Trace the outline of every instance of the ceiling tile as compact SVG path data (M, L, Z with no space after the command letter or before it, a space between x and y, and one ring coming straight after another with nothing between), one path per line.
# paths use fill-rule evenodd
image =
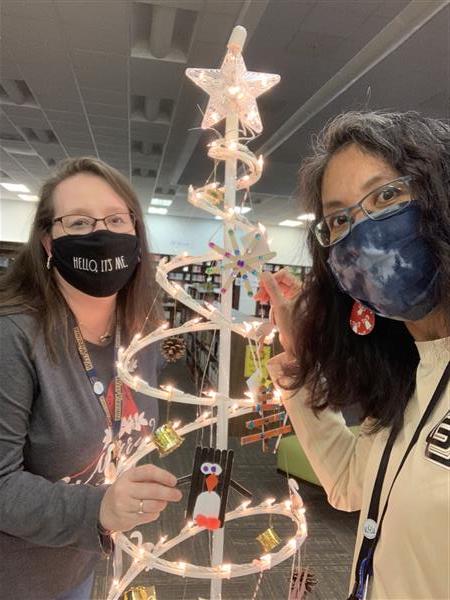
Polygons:
M18 64L45 65L48 69L52 63L59 62L60 57L66 55L65 44L59 28L54 20L48 19L38 21L24 17L10 16L7 15L2 18L1 29L1 33L5 44L10 54Z
M128 103L128 99L126 90L118 91L109 90L96 87L91 87L81 86L81 92L85 102L105 104L116 106L126 107Z
M58 12L72 49L77 49L114 54L129 55L129 34L128 29L125 25L129 19L129 6L127 1L119 0L105 2L105 0L79 0L75 2L69 2L65 0L59 0L57 4Z
M179 87L180 81L184 75L186 65L164 61L136 58L131 58L130 65L130 71L131 93L146 96L157 98L176 98Z
M1 11L2 17L9 16L17 17L22 19L46 21L53 20L55 19L55 12L52 0L39 0L38 2L31 0L2 0L1 7Z
M96 52L91 52L79 50L74 50L72 54L74 66L80 86L85 87L99 87L106 90L110 90L118 92L124 92L127 88L127 76L128 58L123 56Z
M87 102L86 104L86 108L88 115L94 115L117 118L128 119L128 107L110 105L97 103Z

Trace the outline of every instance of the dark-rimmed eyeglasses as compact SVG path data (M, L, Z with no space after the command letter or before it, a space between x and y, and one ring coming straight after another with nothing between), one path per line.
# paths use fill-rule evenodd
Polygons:
M371 220L382 220L402 211L411 203L411 188L412 176L404 176L378 187L367 194L357 203L347 208L338 210L325 216L313 226L314 235L323 247L329 247L339 242L349 235L355 220L355 214L360 210Z
M68 235L85 235L93 232L96 226L97 222L103 222L106 228L110 231L116 233L133 233L136 221L134 213L125 212L123 213L115 213L102 218L96 218L84 215L66 215L53 219L53 224L60 222L64 231Z

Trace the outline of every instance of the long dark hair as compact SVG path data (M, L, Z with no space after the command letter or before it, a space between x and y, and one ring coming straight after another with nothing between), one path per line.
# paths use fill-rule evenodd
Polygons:
M294 307L295 341L295 361L286 367L286 374L294 378L286 389L294 389L307 385L311 391L310 404L314 410L319 411L329 406L336 409L352 405L361 406L361 418L372 417L374 431L386 426L401 427L404 410L415 388L415 373L419 359L414 341L403 322L377 317L375 329L369 336L356 336L349 327L349 317L353 300L339 290L327 265L328 249L319 245L311 230L307 239L314 262L303 292ZM313 141L313 155L302 162L299 174L299 183L302 205L316 214L317 218L322 217L321 188L323 175L330 158L338 151L351 144L357 144L361 149L385 160L402 175L412 175L414 179L413 189L415 201L421 208L421 233L429 244L440 267L440 293L445 318L450 318L450 127L442 121L424 117L415 112L399 113L375 112L348 112L333 119Z
M66 343L68 318L70 313L68 305L60 291L53 271L46 268L47 255L42 244L43 237L50 233L54 216L53 193L58 184L70 177L80 173L93 174L105 180L123 200L136 217L136 231L141 252L141 259L132 277L125 287L118 293L117 304L119 315L124 326L126 339L142 329L145 323L145 330L150 331L161 318L161 311L156 288L154 266L150 257L144 221L139 201L128 180L116 170L100 160L91 157L70 158L61 162L49 179L43 183L40 193L40 197L28 241L21 250L13 264L0 279L0 314L9 314L23 312L34 314L43 330L47 347L52 358L56 359L56 348L55 341L61 334L61 327Z

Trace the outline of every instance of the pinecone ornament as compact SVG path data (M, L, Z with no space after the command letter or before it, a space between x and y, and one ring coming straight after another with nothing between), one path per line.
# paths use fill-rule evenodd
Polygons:
M162 343L161 350L164 357L169 363L173 363L185 355L186 349L186 345L184 339L181 337L169 337Z

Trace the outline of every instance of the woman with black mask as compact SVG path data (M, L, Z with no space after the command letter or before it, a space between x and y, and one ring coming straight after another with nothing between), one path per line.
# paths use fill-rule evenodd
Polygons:
M446 123L411 113L371 113L345 113L331 122L316 139L314 155L304 161L299 171L302 205L315 213L316 218L308 237L313 260L312 270L302 289L288 273L263 274L257 299L270 302L286 353L271 360L270 371L281 390L295 431L334 507L348 511L361 510L350 589L352 598L391 599L450 598L449 545L450 515L450 225L450 129ZM357 438L347 428L339 409L358 404L363 422Z
M9 270L0 280L1 374L0 411L0 594L44 600L90 598L95 564L102 555L111 551L111 532L127 530L155 520L168 503L182 498L173 475L150 464L133 468L116 479L114 474L119 458L129 456L157 426L158 412L156 400L134 393L116 377L115 363L119 346L127 344L136 332L148 332L157 325L160 313L141 209L137 198L126 179L111 167L93 158L68 159L43 186L29 240ZM158 351L152 347L139 359L138 372L153 385L157 385Z

